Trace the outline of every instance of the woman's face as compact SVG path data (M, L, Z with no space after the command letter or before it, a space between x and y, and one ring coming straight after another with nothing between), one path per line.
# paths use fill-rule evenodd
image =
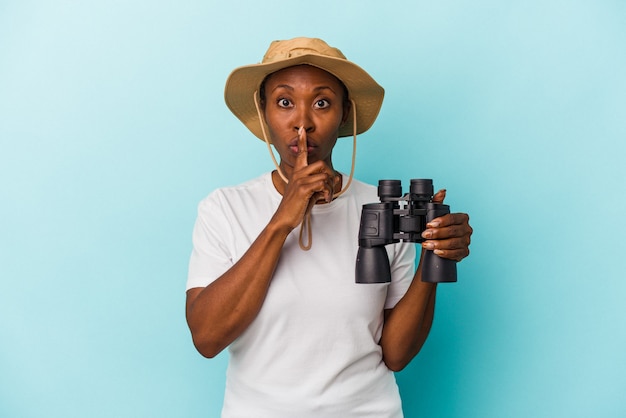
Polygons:
M331 158L332 150L338 137L338 130L345 120L349 108L345 105L344 88L337 78L325 71L308 65L301 65L284 69L270 75L265 82L264 113L272 143L281 157L280 167L290 173L296 160L299 127L304 127L307 135L308 164L321 160L332 166Z

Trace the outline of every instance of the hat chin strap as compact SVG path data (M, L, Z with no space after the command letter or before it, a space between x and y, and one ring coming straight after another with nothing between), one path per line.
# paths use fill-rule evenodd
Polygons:
M290 182L289 181L282 171L273 153L265 128L265 123L260 108L258 95L258 91L254 91L253 97L263 136L264 141L268 148L270 155L279 175L286 184ZM351 164L351 168L348 180L345 186L339 192L334 195L335 198L341 195L350 187L354 174L356 158L357 126L356 111L357 113L356 102L352 99L350 99L352 107L353 119L353 148ZM310 208L305 214L300 231L299 240L299 244L302 250L308 251L312 245L311 216ZM306 228L307 232L308 242L305 246L303 240L303 232Z

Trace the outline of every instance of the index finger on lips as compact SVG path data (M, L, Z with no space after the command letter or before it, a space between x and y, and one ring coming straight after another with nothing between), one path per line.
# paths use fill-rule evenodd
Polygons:
M299 140L298 141L298 152L295 165L295 169L300 169L306 167L308 164L307 139L305 127L300 127L298 131Z

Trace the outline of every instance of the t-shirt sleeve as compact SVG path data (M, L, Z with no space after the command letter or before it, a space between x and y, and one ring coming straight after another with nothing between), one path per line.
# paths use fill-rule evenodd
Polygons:
M186 289L205 287L218 278L233 265L233 257L228 244L230 238L232 234L227 218L224 213L218 194L214 192L198 204L198 212L192 235L192 241L193 245L189 265Z
M403 242L393 245L393 257L390 256L391 261L390 265L391 269L391 282L389 286L385 303L385 309L392 309L404 295L412 282L415 270L415 259L416 251L414 243Z

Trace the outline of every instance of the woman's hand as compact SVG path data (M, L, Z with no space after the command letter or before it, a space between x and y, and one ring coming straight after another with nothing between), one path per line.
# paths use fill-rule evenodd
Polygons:
M427 224L427 229L422 233L422 237L427 240L422 243L423 248L429 250L433 250L435 254L443 258L460 261L469 255L469 247L473 230L469 223L469 216L464 213L451 213L434 219ZM433 198L433 202L442 203L446 194L446 190L440 190Z
M318 161L310 165L308 163L307 140L305 129L300 128L299 132L298 153L293 169L291 177L283 192L283 198L274 217L287 224L289 228L294 229L302 223L305 215L316 202L328 202L332 201L336 185L341 180L330 167L322 161Z

